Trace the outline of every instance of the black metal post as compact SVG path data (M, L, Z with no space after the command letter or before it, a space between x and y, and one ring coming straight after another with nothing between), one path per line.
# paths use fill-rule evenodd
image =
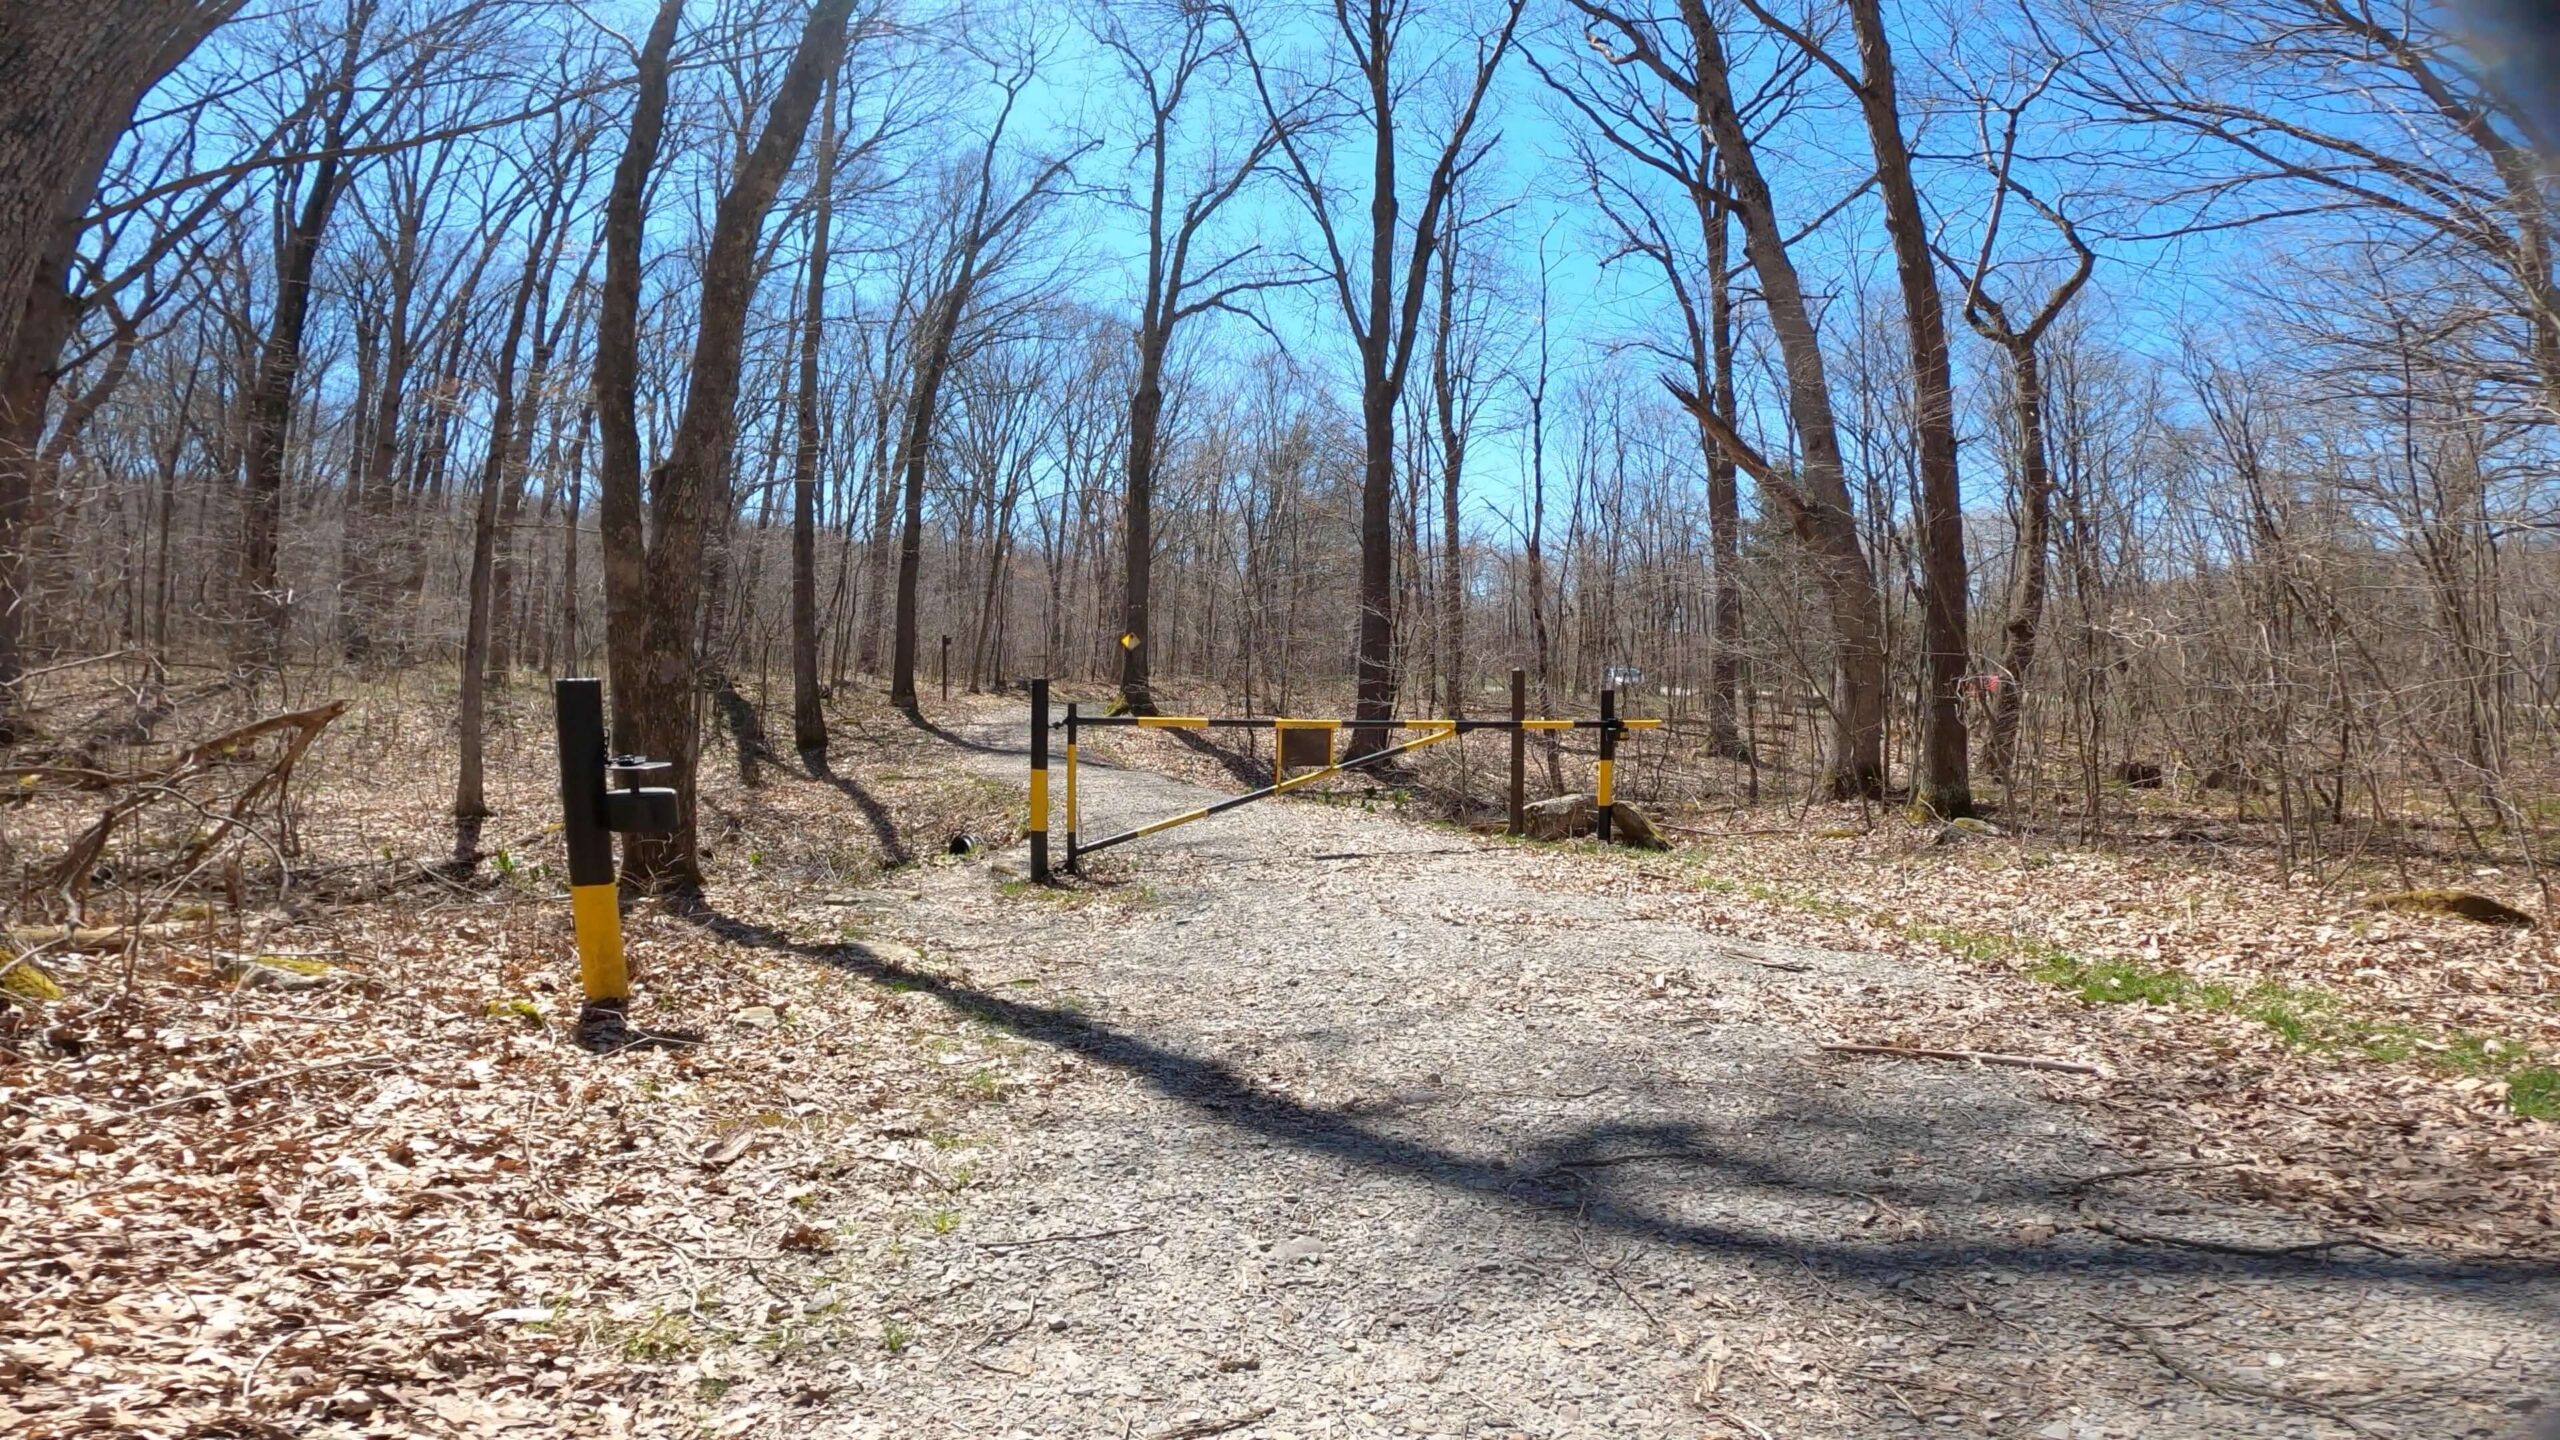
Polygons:
M613 843L608 823L606 735L601 681L594 678L566 678L555 681L555 711L565 838L574 928L585 997L590 1006L620 1007L628 1001L628 983L621 936Z
M1078 850L1078 754L1079 702L1069 702L1066 707L1065 730L1066 736L1065 749L1066 771L1064 800L1066 827L1066 868L1069 873L1079 873Z
M951 640L948 635L942 635L940 639L939 682L941 699L947 702L950 697L950 652Z
M1526 708L1525 669L1513 667L1510 678L1511 716L1508 833L1516 838L1525 834L1526 744Z
M1049 681L1045 677L1030 679L1031 716L1030 732L1031 750L1029 838L1031 877L1035 883L1048 884L1052 879L1048 856L1049 704Z
M1597 781L1595 833L1597 839L1603 846L1612 842L1612 811L1614 800L1614 763L1620 726L1616 712L1616 693L1614 688L1603 688L1600 698L1599 757Z

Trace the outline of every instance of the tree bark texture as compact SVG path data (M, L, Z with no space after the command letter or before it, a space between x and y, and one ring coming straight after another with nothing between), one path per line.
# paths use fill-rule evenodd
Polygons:
M804 295L795 420L797 429L794 461L790 596L790 634L793 681L793 722L795 746L802 754L823 753L829 740L819 693L819 630L816 582L817 483L822 446L819 385L825 310L825 284L832 217L832 176L836 158L835 86L831 80L821 129Z

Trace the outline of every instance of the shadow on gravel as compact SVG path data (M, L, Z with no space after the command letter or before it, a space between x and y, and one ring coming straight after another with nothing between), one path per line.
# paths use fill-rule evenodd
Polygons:
M2468 1262L2413 1255L2350 1259L2318 1254L2241 1256L2107 1243L1815 1242L1740 1225L1701 1223L1664 1215L1610 1177L1640 1167L1680 1166L1698 1172L1698 1184L1783 1190L1831 1203L1859 1197L1817 1177L1704 1141L1692 1127L1596 1125L1565 1132L1531 1153L1504 1160L1464 1154L1424 1140L1381 1132L1346 1111L1311 1106L1264 1089L1222 1060L1183 1052L1077 1013L991 993L881 957L858 943L820 944L710 910L695 918L726 941L796 954L862 977L932 994L982 1020L1131 1075L1214 1123L1266 1137L1276 1143L1453 1190L1488 1196L1597 1228L1709 1250L1829 1267L1884 1287L1920 1274L1996 1267L2064 1275L2133 1274L2389 1281L2476 1289L2483 1282L2560 1281L2560 1264L2523 1260ZM2019 1174L2005 1187L2012 1194L2067 1195L2086 1177Z

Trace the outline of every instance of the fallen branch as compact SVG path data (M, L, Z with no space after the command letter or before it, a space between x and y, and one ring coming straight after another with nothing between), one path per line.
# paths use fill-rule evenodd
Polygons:
M1965 1062L2107 1078L2107 1072L2101 1067L2088 1063L2043 1057L1963 1050L1936 1049L1860 1043L1830 1043L1818 1047L1826 1053Z
M2330 1404L2273 1387L2257 1385L2229 1377L2220 1377L2174 1356L2150 1332L2151 1328L2135 1322L2102 1316L2105 1320L2133 1337L2159 1364L2207 1392L2228 1400L2268 1400L2331 1420L2358 1435L2374 1436L2381 1432Z
M275 797L283 843L269 842L280 867L291 844L283 796L296 763L324 727L344 712L348 702L342 699L301 711L278 714L234 729L190 747L174 763L154 775L135 780L117 777L124 790L44 873L33 889L58 894L76 921L92 870L102 857L116 825L158 799L173 798L195 807L212 824L190 841L175 863L178 869L189 869L238 829L247 829L250 813L265 797ZM216 816L207 804L181 793L179 786L220 766L262 737L289 731L279 756L229 802L226 813Z
M125 658L140 652L129 649L72 660L24 672L20 677L21 681L29 680L86 666Z
M1277 1406L1266 1405L1254 1410L1221 1420L1202 1420L1187 1423L1154 1433L1149 1440L1196 1440L1229 1432L1257 1423L1276 1412Z
M2328 1253L2340 1249L2361 1248L2385 1257L2395 1257L2400 1253L2373 1241L2355 1237L2344 1237L2305 1242L2271 1245L2181 1236L2140 1229L2092 1212L2086 1199L2075 1206L2083 1223L2094 1230L2129 1243L2156 1245L2255 1258L2291 1258Z
M202 930L207 922L200 920L151 923L143 925L77 926L12 926L6 930L7 943L25 949L41 948L66 951L102 951L120 949L130 940L153 941L179 938Z
M2209 1161L2179 1162L2146 1165L2097 1173L2070 1180L2061 1187L2065 1191L2079 1190L2104 1183L2163 1174L2184 1173L2230 1168L2255 1163L2250 1158Z
M273 1083L326 1072L349 1071L373 1073L400 1069L399 1062L382 1059L370 1059L321 1063L263 1075L218 1088L198 1091L154 1103L126 1113L126 1118L138 1118L193 1103L226 1098Z
M1091 1232L1065 1233L1011 1240L979 1241L975 1247L982 1250L1004 1250L1067 1242L1115 1238L1137 1233L1143 1228L1134 1226Z

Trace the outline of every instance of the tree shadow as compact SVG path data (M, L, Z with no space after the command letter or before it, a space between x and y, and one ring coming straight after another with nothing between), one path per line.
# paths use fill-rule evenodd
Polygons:
M761 766L772 762L775 757L755 707L736 688L731 680L723 675L714 687L714 700L733 745L742 785L752 789L761 785Z
M910 864L913 858L888 809L853 777L834 772L824 751L809 751L801 757L809 775L834 787L847 797L863 815L881 852L883 869Z
M1217 745L1205 735L1183 730L1168 730L1161 732L1183 747L1217 764L1238 784L1249 789L1258 789L1273 784L1270 767L1262 762Z
M2044 1240L1972 1240L1943 1236L1898 1241L1818 1238L1741 1221L1698 1220L1672 1213L1619 1179L1640 1169L1680 1166L1726 1190L1783 1194L1809 1204L1859 1200L1880 1187L1828 1182L1807 1163L1814 1131L1852 1131L1874 1145L1907 1150L1932 1141L1889 1115L1841 1113L1787 1117L1802 1133L1752 1155L1688 1124L1593 1124L1560 1131L1510 1155L1472 1153L1370 1124L1350 1109L1317 1106L1262 1087L1224 1059L1194 1054L1070 1010L1000 995L883 957L860 944L800 942L778 929L709 911L697 921L731 942L792 953L869 980L926 993L981 1021L1122 1072L1206 1120L1307 1154L1335 1157L1371 1173L1403 1177L1591 1227L1697 1250L1820 1267L1883 1290L1922 1274L1954 1274L1988 1267L2082 1279L2103 1274L2248 1276L2274 1280L2340 1279L2476 1289L2482 1282L2560 1281L2560 1263L2530 1259L2462 1260L2402 1254L2345 1259L2342 1253L2238 1255L2132 1245L2077 1231ZM2089 1177L2011 1170L1998 1177L1997 1194L2062 1199L2076 1195Z
M971 739L936 723L915 709L902 709L898 712L914 727L942 742L964 750L991 755L1021 755L1027 759L1029 751L1027 739L1020 746L1000 743L992 744ZM1051 744L1053 753L1061 742L1053 733ZM1027 717L1023 723L1027 730Z

